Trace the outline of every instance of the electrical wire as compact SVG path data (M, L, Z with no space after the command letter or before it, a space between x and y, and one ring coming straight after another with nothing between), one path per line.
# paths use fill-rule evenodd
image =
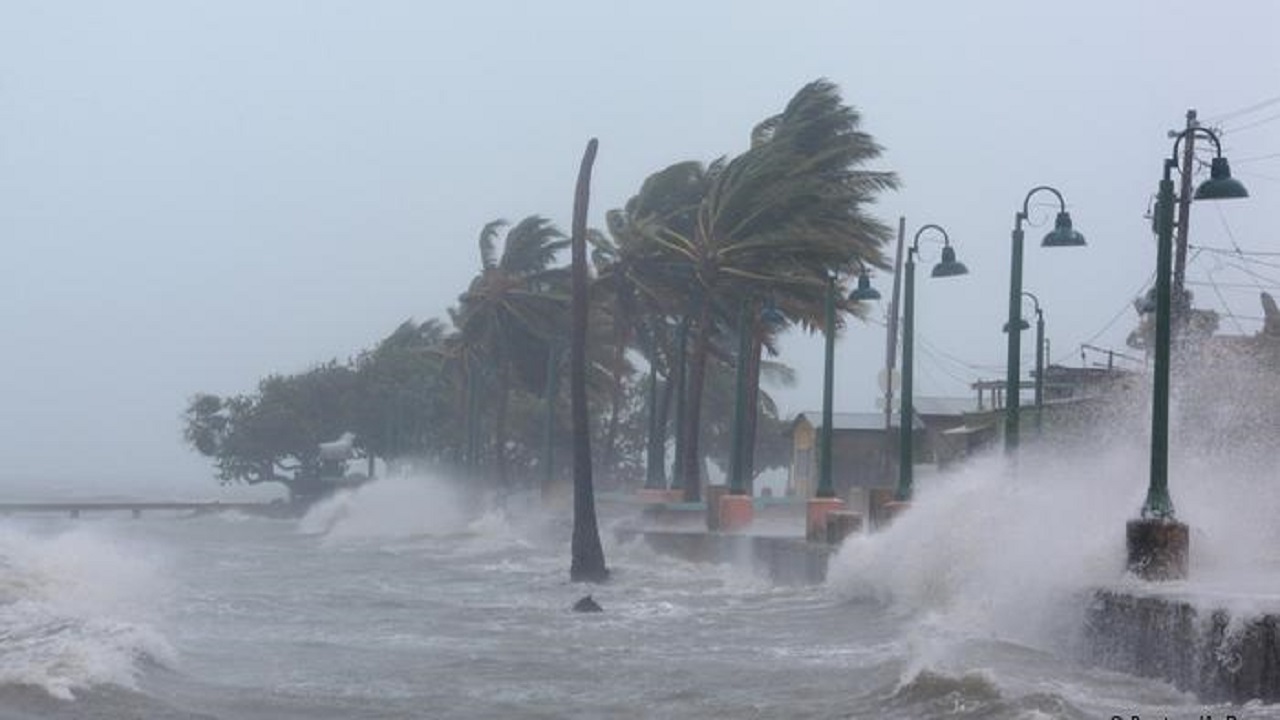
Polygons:
M1246 256L1250 257L1254 256L1263 257L1273 257L1280 256L1280 252L1272 251L1249 251L1237 249L1232 249L1201 245L1189 244L1189 247L1204 252L1214 254L1225 254Z
M1280 183L1280 177L1278 177L1266 174L1254 172L1249 170L1242 170L1237 173L1253 178L1261 179L1267 181Z
M1224 121L1264 109L1280 102L1280 94L1236 110L1214 116L1204 121L1206 124L1217 125Z
M1244 330L1236 316L1223 296L1218 284L1213 278L1212 274L1209 274L1209 284L1222 307L1226 315L1231 321L1239 334L1244 334Z
M1232 128L1225 129L1223 133L1232 134L1256 128L1280 120L1280 114L1274 114L1250 123Z
M1280 152L1279 152L1241 158L1233 158L1231 162L1236 165L1244 164L1259 161L1280 158Z
M1191 286L1210 286L1215 284L1222 288L1231 290L1270 291L1275 291L1280 292L1280 284L1272 286L1261 286L1254 282L1231 282L1229 281L1215 282L1208 280L1185 280L1185 284Z

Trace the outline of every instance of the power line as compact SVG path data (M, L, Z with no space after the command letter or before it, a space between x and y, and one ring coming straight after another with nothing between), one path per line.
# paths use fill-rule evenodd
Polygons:
M1280 152L1242 158L1233 158L1232 162L1237 165L1247 163L1277 158L1280 158Z
M1280 251L1248 251L1237 249L1232 249L1193 244L1188 246L1199 251L1210 253L1247 256L1268 257L1280 256Z
M1274 114L1247 124L1233 128L1225 129L1224 132L1228 134L1237 133L1265 125L1280 119L1280 114Z
M1209 284L1228 318L1230 318L1239 333L1243 334L1244 331L1239 321L1234 314L1226 300L1223 296L1217 282L1213 278L1211 273L1209 276Z
M1265 286L1260 285L1255 282L1251 283L1243 282L1201 280L1197 281L1187 280L1185 284L1193 286L1215 286L1231 290L1268 291L1276 291L1280 292L1280 284Z
M1238 173L1244 175L1254 178L1262 179L1267 181L1280 183L1280 177L1273 176L1248 170L1243 170Z
M1268 107L1275 104L1280 103L1280 94L1236 110L1214 116L1205 120L1206 124L1216 125L1222 123L1223 121L1251 113Z
M1098 338L1107 332L1132 306L1131 302L1126 300L1120 308L1102 328L1097 331L1082 344L1090 344L1096 342ZM1132 294L1133 298L1141 295L1145 289L1149 287L1153 281L1155 273L1153 272ZM1068 357L1070 353L1061 356L1064 358Z

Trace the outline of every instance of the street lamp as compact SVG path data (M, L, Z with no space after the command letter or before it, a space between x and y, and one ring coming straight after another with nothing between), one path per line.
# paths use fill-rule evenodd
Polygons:
M828 276L825 296L824 313L825 340L823 399L819 473L819 484L815 492L815 498L830 498L835 497L832 468L834 356L836 315L835 310L835 276ZM864 268L859 274L857 287L850 293L849 300L854 302L879 300L881 296L878 290L871 286L869 275Z
M812 541L821 541L826 532L826 516L828 512L843 507L843 502L836 496L833 480L833 399L836 314L836 277L833 272L827 278L824 302L824 365L822 422L819 434L819 482L813 497L809 499L806 516L806 538ZM857 287L849 294L849 300L855 302L879 300L881 296L879 291L871 286L869 275L864 267L859 273Z
M913 473L913 440L914 420L913 401L914 289L915 259L919 254L919 242L922 234L931 229L943 235L943 246L941 260L932 269L931 276L935 278L953 277L968 274L968 267L956 260L956 255L945 229L935 224L929 224L920 228L915 234L907 256L905 282L903 292L903 315L902 366L899 457L899 481L895 496L896 501L902 503L910 501L912 495Z
M1248 193L1242 183L1232 177L1217 135L1206 128L1191 127L1176 135L1171 156L1165 160L1156 203L1157 261L1155 295L1156 329L1152 400L1152 429L1149 486L1140 519L1130 520L1127 526L1128 566L1131 571L1148 580L1180 579L1187 575L1189 536L1188 527L1175 519L1174 506L1168 491L1168 464L1171 290L1173 221L1175 198L1171 174L1178 164L1178 148L1183 139L1197 133L1213 141L1216 153L1211 165L1210 178L1198 187L1193 197L1198 200L1216 200L1248 197Z
M1012 243L1008 322L1007 374L1006 378L1005 449L1009 452L1016 451L1019 442L1020 370L1020 329L1019 325L1022 288L1023 245L1024 237L1022 224L1028 217L1031 198L1041 191L1051 192L1058 200L1060 209L1056 217L1054 229L1045 235L1041 243L1043 247L1072 247L1085 245L1084 237L1072 228L1072 221L1060 192L1049 186L1037 186L1027 193L1021 210L1015 214L1015 225L1012 235Z
M1037 436L1041 436L1043 429L1043 381L1045 369L1045 354L1046 350L1044 332L1045 324L1044 315L1037 296L1028 291L1022 291L1021 295L1032 300L1037 320L1036 324L1035 395L1036 416L1035 420ZM1020 331L1030 329L1030 325L1020 317L1017 326ZM1004 332L1008 333L1010 327L1007 321L1003 328Z

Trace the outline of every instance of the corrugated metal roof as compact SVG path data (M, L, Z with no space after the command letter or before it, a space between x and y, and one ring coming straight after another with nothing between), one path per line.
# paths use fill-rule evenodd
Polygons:
M913 406L917 414L914 424L915 429L924 429L924 425L918 416L958 417L979 411L977 397L915 397L913 401ZM854 430L869 431L882 430L884 426L884 413L878 412L833 412L833 428L837 430ZM821 427L822 412L807 411L797 414L795 422L803 419L816 428ZM891 418L891 427L899 427L898 415L895 411Z
M952 416L958 416L979 410L976 397L924 397L916 396L912 403L916 413L923 415Z

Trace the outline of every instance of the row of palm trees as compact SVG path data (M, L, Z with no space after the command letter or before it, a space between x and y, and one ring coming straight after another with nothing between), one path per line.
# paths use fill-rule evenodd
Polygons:
M762 350L775 355L782 324L761 320L761 309L810 331L823 329L823 302L831 277L843 299L847 280L862 269L885 266L882 250L892 231L867 211L880 192L897 187L896 175L863 167L880 156L881 148L860 126L859 113L843 103L834 84L822 79L802 87L782 111L752 129L749 149L731 158L676 163L649 176L624 207L607 212L605 232L592 231L591 325L588 340L590 374L601 446L596 463L606 477L618 461L619 432L638 396L642 395L647 437L644 453L648 486L664 485L669 418L674 407L676 455L671 482L691 501L700 499L704 400L709 378L724 375L716 370L745 362L748 418L757 418ZM569 268L554 264L569 241L547 219L533 215L512 225L499 220L485 225L479 236L480 270L449 314L455 330L440 343L446 368L458 377L458 402L465 420L463 459L470 465L489 464L494 482L509 482L511 398L544 395L561 364L568 338ZM841 302L841 310L857 315L862 311L852 302ZM643 360L648 372L639 382L634 360ZM743 358L733 349L741 338L749 350ZM749 469L752 443L747 442L744 461ZM542 397L554 410L555 397Z

